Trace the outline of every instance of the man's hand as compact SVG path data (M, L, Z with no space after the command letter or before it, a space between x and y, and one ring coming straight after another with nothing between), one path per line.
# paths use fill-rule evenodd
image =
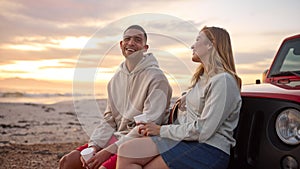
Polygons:
M84 165L82 166L88 169L98 169L101 165L104 162L109 159L109 157L113 154L108 151L104 149L100 151L95 154L92 158L87 161L88 162L83 163ZM83 161L82 157L81 158Z
M82 167L87 168L88 168L86 164L86 161L82 158L84 157L80 156L81 164L82 162ZM94 155L97 151L97 147L93 146L89 147L94 149L93 154Z

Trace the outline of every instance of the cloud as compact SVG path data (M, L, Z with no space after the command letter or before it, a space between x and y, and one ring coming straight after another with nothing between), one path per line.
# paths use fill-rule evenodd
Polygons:
M182 64L189 65L188 68L193 69L197 65L191 63L191 54L190 47L199 31L204 25L224 26L232 35L233 46L237 52L235 56L238 71L244 74L259 73L268 68L273 57L283 38L298 32L299 28L299 23L295 21L298 15L297 5L285 6L286 2L274 3L268 9L257 4L262 1L251 1L241 4L237 2L224 4L211 1L198 1L194 0L184 1L175 0L171 3L165 0L141 1L137 2L118 0L103 1L99 0L65 0L61 1L45 0L38 1L34 0L17 1L4 0L0 2L1 9L0 16L0 26L1 30L0 39L0 65L12 64L19 61L31 61L58 60L58 65L46 65L39 68L45 71L49 69L59 69L76 67L81 68L109 68L118 66L124 59L119 48L119 41L125 28L132 24L141 24L149 34L150 51L156 55L162 68L168 73L175 74L181 79L185 79L185 74L192 74L185 70L178 69ZM87 44L81 49L79 44L76 49L73 44L81 37L90 38ZM292 0L295 5L300 3L296 0ZM172 15L161 14L157 13L169 13ZM268 21L267 27L263 26ZM183 19L174 16L184 17ZM190 20L185 21L186 17Z
M70 59L76 59L78 56L80 52L80 49L76 49L70 50L55 48L50 48L45 51L27 51L25 52L21 50L7 49L1 49L0 54L1 55L0 60L0 64L7 63L14 61L27 60L40 60L63 59L61 58Z
M248 53L236 53L235 56L235 60L237 72L243 74L261 74L264 70L268 69L271 65L276 51L264 51L266 52Z
M25 71L14 71L6 70L2 70L0 69L1 74L2 73L9 74L17 74L15 73L20 74L24 74L29 72Z
M122 18L123 22L114 21L114 19L127 13L133 8L140 10L147 8L147 4L156 5L160 5L167 2L156 1L139 3L131 3L118 0L114 0L109 2L93 0L86 1L66 0L59 2L49 0L45 0L37 2L33 0L23 1L12 1L4 0L0 2L3 11L0 14L0 26L3 31L0 35L0 43L1 53L0 64L10 63L20 60L36 60L64 58L69 59L76 59L81 49L64 49L55 42L67 37L92 36L90 42L95 39L104 40L102 39L113 38L110 40L95 42L94 46L90 49L92 43L88 43L85 48L86 55L95 54L104 55L108 52L114 55L120 54L119 48L113 48L120 41L124 29L131 24L135 23L139 23L146 27L146 30L153 34L169 38L173 38L173 42L155 38L159 40L152 39L153 47L162 49L177 43L187 43L191 42L191 37L195 36L196 32L190 29L194 27L192 24L182 23L175 21L170 21L168 17L160 18L156 15L153 16L152 23L148 17L144 23L142 16L132 16L140 19L135 21L132 17ZM143 16L151 17L151 14L146 14ZM116 5L114 4L127 4L125 5ZM178 33L180 30L181 34Z
M108 15L105 11L110 9L103 3L106 1L74 1L66 0L58 2L58 1L45 0L37 2L33 0L23 1L12 1L4 0L0 2L1 6L0 21L1 29L6 31L0 35L1 39L7 41L13 41L15 37L25 37L36 36L57 38L67 36L89 36L97 30L99 23L112 20L113 14Z
M264 60L268 60L273 59L276 53L276 50L268 50L270 51L248 53L235 53L234 55L235 59L235 63L238 64L251 64L259 62Z
M36 2L35 0L19 1L14 1L4 0L1 4L3 7L3 12L7 15L5 16L22 18L34 19L38 21L50 21L58 23L58 22L63 23L70 23L84 20L87 18L98 18L100 14L104 19L111 19L111 15L105 15L105 12L112 11L114 5L113 0L109 4L104 1L92 0L81 1L75 0L67 0L59 1L43 0Z

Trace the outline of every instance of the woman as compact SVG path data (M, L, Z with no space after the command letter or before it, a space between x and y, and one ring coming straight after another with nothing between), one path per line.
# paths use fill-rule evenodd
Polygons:
M126 168L132 169L137 168L160 168L164 169L173 168L193 168L202 169L206 168L221 169L226 168L229 162L230 152L230 148L235 145L235 140L233 137L233 131L237 125L241 103L240 91L241 83L240 79L236 73L229 34L226 30L216 27L204 27L197 36L196 41L192 47L193 53L192 61L201 63L193 75L191 87L187 94L180 98L180 110L178 113L178 124L165 125L161 126L151 123L146 123L139 128L142 133L150 137L135 139L127 142L120 146L118 153L119 154L117 168L123 169Z

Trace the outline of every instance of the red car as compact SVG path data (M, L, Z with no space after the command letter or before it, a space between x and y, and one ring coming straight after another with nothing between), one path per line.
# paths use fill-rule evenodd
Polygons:
M232 154L229 169L300 169L300 34L285 39L279 49L270 68L265 73L262 84L246 85L242 86L242 96L243 104L241 110L239 123L235 133L235 137L237 141L236 147L232 149Z

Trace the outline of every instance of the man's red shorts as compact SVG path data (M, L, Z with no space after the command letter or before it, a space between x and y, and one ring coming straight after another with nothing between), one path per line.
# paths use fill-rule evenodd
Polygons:
M75 149L79 151L81 152L83 149L88 148L88 143L85 144L80 146Z
M108 159L108 160L103 163L102 166L103 166L107 169L116 169L117 155L116 154L112 156Z

